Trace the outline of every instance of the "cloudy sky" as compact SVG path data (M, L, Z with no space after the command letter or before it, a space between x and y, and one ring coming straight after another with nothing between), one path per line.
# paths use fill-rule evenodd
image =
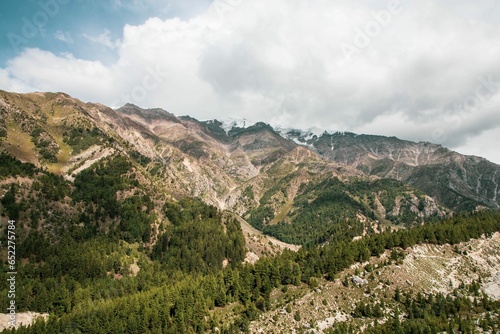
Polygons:
M145 107L160 107L179 115L190 115L199 119L210 119L230 116L264 121L278 126L300 128L319 127L324 129L396 136L405 139L438 143L466 154L480 155L500 164L500 1L494 0L238 0L1 0L0 5L0 89L18 92L41 91L62 91L87 102L98 102L117 107L129 102Z

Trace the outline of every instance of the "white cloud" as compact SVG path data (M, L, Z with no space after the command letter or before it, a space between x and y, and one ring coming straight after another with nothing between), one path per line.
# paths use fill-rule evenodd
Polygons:
M33 87L29 87L24 83L14 78L10 75L9 71L0 68L0 89L16 92L29 92L34 90Z
M57 31L58 32L54 33L54 38L68 44L73 44L74 42L70 33L69 32Z
M465 145L452 148L461 153L471 155L479 156L488 158L491 161L496 163L500 165L500 158L498 154L499 150L498 148L498 144L500 141L500 125L476 136L470 138Z
M111 35L111 31L107 30L104 31L104 32L96 36L91 36L87 34L83 34L83 38L84 37L90 41L104 46L107 48L111 49L115 49L119 47L120 45L120 40L118 39L113 40Z
M99 62L95 61L87 61L74 58L70 55L57 56L49 52L38 49L26 49L20 56L8 62L7 71L12 85L17 85L17 89L7 88L10 90L22 92L37 90L38 91L56 91L69 92L75 96L85 100L92 100L96 97L103 97L112 92L114 80L112 73L112 69L106 67Z
M391 13L388 1L311 1L216 0L208 11L190 20L152 18L137 26L125 25L121 41L113 40L108 32L88 39L118 51L119 59L115 64L108 66L67 56L58 56L39 50L29 50L11 61L6 69L8 82L16 81L39 90L65 91L84 100L121 104L129 101L145 107L162 107L177 114L186 114L203 119L233 115L293 127L316 127L393 135L408 139L438 142L453 148L467 148L467 152L483 138L496 139L493 130L499 127L500 85L496 85L485 98L474 100L478 86L485 77L500 82L500 43L498 39L500 16L496 2L488 0L474 2L442 0L404 1ZM482 151L492 160L500 161L500 155L493 150ZM355 51L348 60L342 46L353 45Z

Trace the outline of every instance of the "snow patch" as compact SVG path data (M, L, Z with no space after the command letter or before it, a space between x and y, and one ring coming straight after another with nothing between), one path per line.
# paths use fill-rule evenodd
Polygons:
M331 135L337 132L333 131L328 131L318 127L312 127L304 130L300 129L275 127L275 131L285 138L293 141L299 145L308 147L312 149L315 149L314 145L313 145L315 141L325 134Z
M325 130L321 128L317 127L312 127L304 130L300 129L290 128L285 128L277 127L276 126L275 131L288 138L295 137L304 138L302 139L308 140L313 139L316 135L316 139L320 137L324 134L332 134L336 132L334 132Z
M221 119L216 120L222 123L221 127L227 134L231 130L235 128L247 128L252 126L256 124L256 122L246 119L237 118L231 117L225 117Z

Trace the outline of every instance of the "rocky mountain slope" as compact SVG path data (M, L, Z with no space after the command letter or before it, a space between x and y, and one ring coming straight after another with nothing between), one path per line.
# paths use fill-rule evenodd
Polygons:
M500 166L485 159L473 156L465 156L441 146L425 142L416 143L396 138L370 135L359 135L351 133L330 133L314 134L308 131L292 130L286 130L282 132L284 136L309 147L325 158L338 163L355 168L368 175L373 175L385 178L392 178L414 186L453 210L470 210L479 205L494 208L500 207Z
M350 215L341 214L342 219L362 221L366 223L362 230L377 228L385 223L397 223L402 220L418 222L419 218L446 215L448 210L471 210L479 206L498 208L500 201L498 185L500 181L500 166L476 157L464 156L437 145L426 143L415 143L387 137L336 133L314 134L297 130L276 130L267 124L233 122L229 125L218 121L199 121L188 116L179 117L161 109L145 109L129 104L116 111L100 104L84 103L62 93L36 93L24 95L0 92L0 132L3 150L15 157L61 175L71 181L81 172L100 160L116 155L124 155L141 160L145 179L161 193L174 198L197 197L222 209L228 209L242 215L255 226L279 237L299 242L298 238L290 238L285 235L300 233L293 226L304 223L305 218L296 215L305 202L318 204L326 198L337 200L342 210L349 208ZM386 182L381 188L379 178L399 180L402 184ZM321 225L333 224L332 219L326 219ZM324 239L319 234L312 239ZM338 179L340 183L331 182L332 178ZM332 232L326 228L325 234Z
M161 109L145 109L128 104L116 111L100 104L84 103L62 93L13 94L2 92L0 98L2 149L10 155L60 175L71 182L81 173L100 161L120 156L137 161L136 174L139 182L154 192L155 198L170 198L197 197L209 204L232 211L244 217L254 226L288 242L305 243L326 240L333 232L334 226L357 225L352 231L354 236L404 221L419 223L426 217L446 215L449 211L430 197L416 189L399 183L389 182L375 184L380 177L367 175L356 167L325 159L312 150L284 137L267 124L256 123L244 128L235 123L230 128L218 121L199 121L187 116L179 117ZM306 223L312 219L298 213L306 203L314 203L326 218L315 221L319 226L314 227ZM315 233L305 233L305 229L313 229ZM332 200L336 206L332 212Z
M129 104L117 110L98 104L82 102L62 93L15 94L0 91L0 206L4 231L9 218L16 221L17 262L19 310L51 315L47 322L34 322L37 332L126 332L146 332L145 327L168 333L192 332L231 333L242 331L275 332L334 330L372 333L421 324L423 315L415 310L428 303L426 326L434 324L460 330L474 323L488 330L499 327L488 318L499 318L491 309L500 305L484 296L498 297L498 233L498 213L485 210L441 220L458 208L496 207L497 166L480 159L476 168L472 159L429 144L417 144L390 138L335 134L312 135L276 130L263 123L199 121L188 116L179 117L160 109L145 109ZM424 167L437 169L443 174L420 172L441 186L432 197L433 188L413 186L414 171ZM0 290L7 295L7 264L2 260ZM469 194L470 180L481 170L475 197ZM445 318L439 316L440 306L448 308ZM458 246L458 242L477 238L472 242ZM1 233L0 242L6 244L6 233ZM481 180L492 179L491 189ZM7 250L1 249L0 255L7 259ZM424 298L410 293L427 292ZM327 147L337 140L345 144ZM467 161L455 166L449 161ZM8 301L0 299L3 309Z

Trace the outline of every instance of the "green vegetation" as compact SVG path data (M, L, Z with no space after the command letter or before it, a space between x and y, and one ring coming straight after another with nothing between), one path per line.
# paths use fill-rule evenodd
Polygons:
M330 178L335 167L305 156L298 150L281 161L276 160L295 146L276 135L271 138L272 128L260 122L246 129L233 129L228 136L217 122L198 122L193 119L170 116L160 111L135 111L147 121L161 117L174 122L197 122L195 134L186 137L182 133L174 140L152 134L131 119L125 123L130 131L137 131L162 155L156 160L142 155L133 148L146 142L131 142L112 129L117 114L97 106L109 121L107 125L89 117L97 112L64 94L11 95L12 112L1 109L0 134L7 150L26 160L41 162L41 168L19 161L0 151L0 201L3 227L7 219L16 219L17 280L16 303L17 311L49 312L49 320L5 333L248 333L250 322L272 308L284 308L282 315L276 314L273 320L286 318L316 326L296 300L302 292L320 297L310 301L310 307L336 307L341 300L326 299L324 280L333 280L356 262L362 262L391 249L389 262L402 263L407 247L420 243L455 244L500 230L500 212L488 211L464 214L440 222L434 217L421 218L429 211L429 199L421 192L398 181ZM398 333L469 332L478 325L486 332L499 332L499 304L482 295L477 282L460 288L450 295L412 293L410 286L392 295L390 287L378 295L376 285L379 266L368 264L360 276L368 278L366 288L355 286L347 276L342 278L347 290L368 294L352 311L353 321L330 330L336 333L355 332L353 325L364 323L366 333ZM477 199L493 198L497 182L482 177L495 173L496 169L485 163L470 167L456 163L417 167L412 171L388 159L360 166L366 173L383 175L411 172L413 178L405 180L453 208L475 209L478 204L497 207ZM199 130L228 145L240 135L239 145L262 174L229 194L222 180L232 182L222 175L210 190L204 179L199 186L182 165L185 154L202 159L200 169L208 176L214 164L202 164L220 156ZM243 189L237 211L248 205L252 207L245 215L253 226L284 241L304 245L298 252L286 250L275 256L262 258L254 264L244 264L245 242L239 222L232 213L222 212L198 199L183 197L190 191L206 199L213 192L231 196ZM326 134L317 140L329 153L334 139L343 141L359 153L371 142L398 144L397 139L339 134L331 136ZM457 193L448 187L463 179L482 191L476 198ZM91 159L107 156L89 167L75 156L94 145L107 149L93 152ZM0 294L7 295L7 266L3 259L0 263ZM224 170L235 181L242 181L238 162ZM264 256L276 252L279 247L269 241L271 250L265 249ZM259 253L259 237L248 247ZM67 173L72 182L46 170ZM1 230L0 243L5 244L8 236ZM8 299L0 299L0 307L6 310ZM352 138L359 138L362 145L352 145ZM397 232L389 232L389 226L399 225ZM258 207L253 205L262 193ZM360 156L355 151L345 156ZM458 246L456 252L466 252Z
M3 119L0 122L0 138L5 137L7 137L8 131L7 133L7 128Z
M294 216L292 224L283 223L272 226L268 226L264 228L265 232L287 242L301 244L312 243L321 243L329 240L333 240L347 236L352 238L363 233L363 225L356 220L356 213L365 211L362 205L355 201L348 195L344 184L337 179L330 179L304 191L303 195L299 196L295 201L295 207L294 211L299 212Z
M57 155L59 148L52 137L45 131L39 127L35 127L31 132L32 140L39 152L43 159L47 160L49 162L53 163L57 162Z
M32 164L27 163L23 163L4 152L0 152L0 179L3 179L9 176L15 177L18 176L33 176L37 172L37 168Z
M20 310L48 311L53 315L48 322L38 322L28 329L18 329L16 333L90 332L95 333L200 333L218 327L222 333L235 333L248 330L248 323L270 307L270 294L273 289L290 284L296 285L313 282L315 277L335 278L336 274L358 261L363 261L372 255L379 255L386 249L411 246L422 242L438 244L461 242L500 230L500 212L484 212L463 215L435 224L430 224L396 232L368 236L359 241L345 240L302 249L297 253L287 251L273 258L263 258L254 265L241 265L233 261L231 266L223 269L218 265L222 249L218 247L209 247L208 240L223 236L223 230L216 227L223 224L220 212L195 200L184 200L176 204L169 204L165 208L173 227L164 234L163 240L153 251L151 261L147 250L134 250L126 243L118 243L96 236L86 241L80 241L70 236L64 236L57 244L53 244L39 233L33 233L18 247L24 251L20 256L31 260L19 268L25 289L20 296ZM408 297L404 294L398 298L402 314L408 314L403 321L376 326L373 333L388 332L400 325L403 333L425 322L429 327L436 322L446 322L446 318L435 312L443 312L454 319L452 325L457 329L470 323L468 315L499 307L490 301L468 304L459 298L451 300L444 296ZM237 303L233 321L219 319L211 309ZM377 316L383 311L375 306L357 305L356 317ZM202 254L191 254L178 243L181 239L191 247L201 244L197 251ZM129 265L137 260L140 270L137 276L130 275ZM227 222L227 237L236 232L237 226ZM5 277L1 277L1 293L5 293L6 285ZM300 313L294 312L294 318L301 319ZM429 318L422 318L422 314L434 314ZM206 221L209 226L200 228ZM408 309L417 310L411 314Z
M409 226L421 221L417 213L412 211L413 201L409 194L414 194L419 202L423 196L421 192L394 180L378 180L372 181L360 180L346 183L334 178L302 186L285 221L280 221L275 224L270 224L275 218L275 206L279 207L272 198L280 192L286 193L285 186L290 176L264 193L260 201L260 206L247 213L249 223L258 229L285 242L304 245L315 244L362 235L364 230L370 230L370 225L359 221L359 213L375 222L377 209L374 198L378 197L387 212L387 218L396 224L402 223ZM398 214L391 213L394 207L399 200L400 205ZM420 201L418 208L423 209Z
M308 235L310 242L298 252L286 251L274 257L263 258L253 265L243 265L245 246L241 229L234 218L196 199L163 202L160 208L153 192L137 181L140 165L138 160L117 156L110 157L81 172L72 184L55 175L0 155L12 169L4 170L4 179L16 175L30 175L33 183L11 185L2 198L3 211L10 218L18 218L17 260L18 282L17 301L18 311L48 312L51 316L47 322L38 321L32 326L5 333L199 333L219 328L222 333L248 332L249 323L271 307L271 292L278 287L285 291L288 285L317 284L317 278L335 279L338 273L355 263L379 255L387 249L404 248L420 243L440 244L461 242L500 230L500 212L489 211L460 215L444 221L422 225L391 233L370 234L357 241L352 241L353 235L358 235L363 226L356 224L354 213L366 208L354 199L362 195L364 184L345 186L336 179L328 180L310 189L304 188L295 202L301 205L295 215L296 219L328 222L329 226L316 235ZM482 306L462 306L454 313L446 311L453 320L454 329L466 328L469 318L463 314L497 306L489 301ZM355 312L358 317L378 317L383 310L373 305L360 305ZM402 330L426 320L417 312L400 322ZM7 294L6 265L3 261L0 265L0 294ZM158 229L157 243L150 248L151 226L158 222L162 227ZM231 317L221 319L216 309L232 306ZM399 298L401 313L408 314L405 294ZM372 328L381 331L399 324L388 323ZM306 316L290 309L295 320ZM439 314L427 321L446 321ZM341 214L346 220L334 220L330 218ZM8 300L1 299L0 307L6 308ZM289 236L298 235L299 231L290 231ZM6 233L2 233L1 241L5 243ZM322 226L311 224L313 230Z
M254 199L255 197L254 191L253 190L253 186L249 185L251 186L247 186L242 193L242 197L245 198Z
M10 218L10 219L17 220L19 219L20 206L16 202L16 198L17 188L16 184L11 184L9 190L5 193L0 202L4 208L5 212L7 213Z
M73 153L77 154L85 150L94 145L101 143L104 136L102 132L98 128L94 127L90 128L81 127L79 128L71 128L63 133L63 142L69 145L73 148Z
M226 220L224 224L221 223L223 219L221 214L214 206L209 206L198 200L183 199L178 203L166 203L165 208L166 214L172 224L167 227L167 231L161 236L153 251L153 258L159 260L172 270L180 269L185 272L207 273L220 270L225 259L234 265L241 263L245 255L245 242L238 222L232 218Z
M75 190L73 194L73 201L77 202L81 201L86 204L85 215L94 215L97 224L99 221L103 223L108 219L120 218L119 229L121 238L130 242L142 240L144 242L150 239L151 225L156 220L152 212L153 206L150 197L138 190L139 185L138 181L133 177L133 167L131 162L124 157L119 156L107 161L102 161L77 175L74 182ZM117 193L129 190L134 194L121 201L118 200ZM95 226L96 229L101 226Z
M482 293L477 282L473 282L468 286L463 285L460 289L456 289L453 295L445 295L441 293L425 295L421 293L414 295L406 293L402 296L397 293L394 297L396 310L394 315L390 316L388 321L382 325L375 325L364 332L371 334L396 333L476 333L477 324L484 332L491 332L500 329L499 319L496 313L500 307L500 302L491 300L488 296ZM352 314L356 318L383 318L384 310L380 303L373 305L359 303ZM333 333L349 333L351 332L339 330ZM474 297L472 301L468 295L470 294Z

